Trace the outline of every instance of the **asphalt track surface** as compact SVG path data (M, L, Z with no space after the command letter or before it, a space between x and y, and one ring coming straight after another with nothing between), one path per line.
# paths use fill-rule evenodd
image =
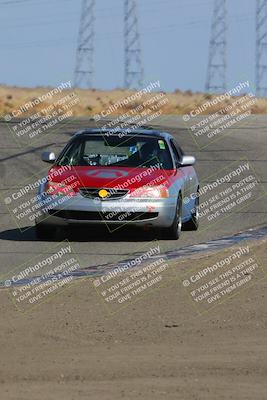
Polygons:
M217 140L202 148L196 145L182 118L173 116L159 118L156 122L160 129L171 132L187 154L196 156L197 160L196 168L201 182L220 170L241 159L246 158L253 167L258 179L259 184L252 202L242 209L235 210L215 224L204 224L198 232L183 231L181 239L174 241L160 240L161 251L177 250L184 247L231 235L250 228L267 225L267 118L263 116L254 116L244 122L229 129ZM0 247L1 256L0 271L0 276L6 276L9 271L36 256L49 253L51 248L56 244L52 241L48 242L36 240L33 229L28 226L23 228L29 228L22 233L7 209L3 201L5 194L10 190L22 188L22 182L27 180L35 173L46 170L48 166L41 161L40 154L45 150L54 150L57 154L66 143L74 132L82 128L97 126L94 122L84 118L77 120L70 120L65 126L45 134L35 142L30 145L22 145L15 141L8 125L4 122L0 122L0 148L1 204L0 208L1 220ZM105 228L98 231L90 228L86 230L76 230L68 237L74 251L78 254L82 268L120 261L140 252L143 247L150 240L154 240L153 233L129 229L118 230L114 233L109 233ZM57 240L63 240L60 236Z

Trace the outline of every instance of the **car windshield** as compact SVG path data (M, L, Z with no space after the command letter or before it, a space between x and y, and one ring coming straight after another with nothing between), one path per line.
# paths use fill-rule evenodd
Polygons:
M133 167L148 168L152 166L156 166L161 169L173 169L172 160L167 143L162 138L148 137L138 135L125 137L100 135L86 135L77 138L68 145L57 161L57 165L86 166L104 166Z

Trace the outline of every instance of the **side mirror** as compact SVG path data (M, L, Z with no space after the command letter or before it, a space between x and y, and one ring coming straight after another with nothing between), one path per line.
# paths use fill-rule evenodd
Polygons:
M55 153L53 152L43 152L41 156L42 160L42 161L53 164L55 162L56 158Z
M182 167L193 166L196 162L196 160L194 156L183 156L181 161L179 163L178 167Z

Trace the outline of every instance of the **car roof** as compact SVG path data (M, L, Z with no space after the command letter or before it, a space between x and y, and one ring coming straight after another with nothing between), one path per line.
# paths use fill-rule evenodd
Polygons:
M79 131L74 135L76 136L80 136L80 135L84 136L92 134L103 134L111 132L114 132L114 134L124 133L126 135L144 135L152 137L159 137L165 139L173 138L171 137L173 136L169 133L161 131L148 127L146 128L132 129L129 127L119 129L117 127L109 129L98 128L94 128L84 129ZM129 131L130 128L130 133Z

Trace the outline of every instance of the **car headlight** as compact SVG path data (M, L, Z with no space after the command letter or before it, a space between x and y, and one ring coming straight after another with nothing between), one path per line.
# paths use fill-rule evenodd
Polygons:
M163 186L154 186L148 187L150 186L145 186L137 189L132 192L131 192L129 196L135 198L167 198L169 197L169 193L167 188Z
M61 183L50 181L49 180L46 184L44 192L47 195L52 195L71 196L75 196L76 194L71 185L68 185Z

